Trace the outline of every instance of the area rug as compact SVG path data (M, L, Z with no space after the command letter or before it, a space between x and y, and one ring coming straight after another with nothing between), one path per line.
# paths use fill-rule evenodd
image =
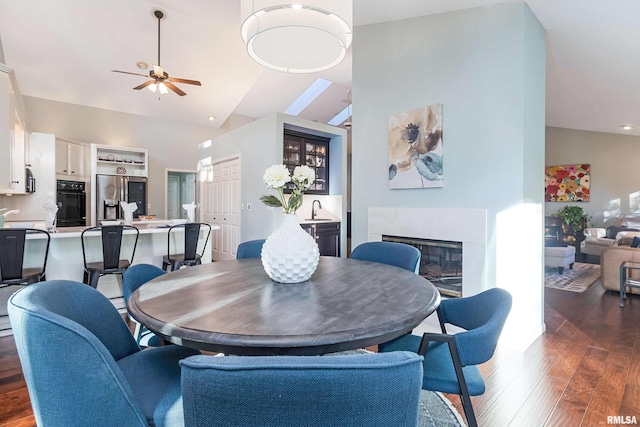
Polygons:
M557 268L549 267L545 267L545 287L581 293L587 289L600 278L600 265L575 262L573 269L565 268L563 274L559 274Z
M451 402L440 393L430 391L422 390L420 397L418 427L451 427L466 426L462 417L452 405Z

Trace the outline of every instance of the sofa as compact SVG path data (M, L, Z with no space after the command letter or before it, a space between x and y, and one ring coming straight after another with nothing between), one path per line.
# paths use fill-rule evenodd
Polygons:
M625 261L640 262L640 248L633 248L629 246L614 246L603 250L600 260L601 268L601 284L604 289L619 291L620 287L620 265ZM631 277L640 281L640 270L630 270ZM640 288L631 288L630 292L628 288L627 293L640 294Z
M586 228L584 231L585 238L580 245L580 252L588 255L601 256L604 250L616 246L630 246L634 236L640 237L640 228L636 228L619 225L615 225L607 228Z

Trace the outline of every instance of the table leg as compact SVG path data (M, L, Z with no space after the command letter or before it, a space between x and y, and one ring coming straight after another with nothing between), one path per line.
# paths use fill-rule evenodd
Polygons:
M620 267L620 307L624 307L624 299L626 299L626 289L625 285L626 281L626 268L623 264Z

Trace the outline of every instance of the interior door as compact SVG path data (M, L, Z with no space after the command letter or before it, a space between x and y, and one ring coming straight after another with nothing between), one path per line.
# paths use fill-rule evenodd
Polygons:
M184 193L185 203L190 203L196 200L195 196L196 190L196 175L192 173L184 174L185 186Z
M235 259L239 242L240 230L240 163L238 158L236 158L219 164L220 170L220 184L219 196L222 218L222 243L221 260Z
M212 231L211 242L213 260L218 261L235 259L240 233L240 159L236 157L216 162L201 173L202 178L201 193L203 221L220 227L220 229Z
M167 219L176 219L180 218L180 181L178 176L173 175L169 174L167 177Z

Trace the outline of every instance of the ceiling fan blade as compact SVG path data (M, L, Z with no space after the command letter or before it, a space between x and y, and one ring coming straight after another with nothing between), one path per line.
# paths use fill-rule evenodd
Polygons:
M115 72L120 73L133 75L145 77L148 77L148 75L144 74L128 72L124 71L116 70L112 70L112 72Z
M180 96L182 96L186 95L186 93L174 85L170 82L169 81L165 81L164 84L170 89Z
M194 85L201 86L201 83L198 81L185 79L173 77L171 77L167 80L173 81L172 82L188 84Z
M144 88L156 82L154 81L156 80L150 80L140 85L133 88L135 90L139 90Z

